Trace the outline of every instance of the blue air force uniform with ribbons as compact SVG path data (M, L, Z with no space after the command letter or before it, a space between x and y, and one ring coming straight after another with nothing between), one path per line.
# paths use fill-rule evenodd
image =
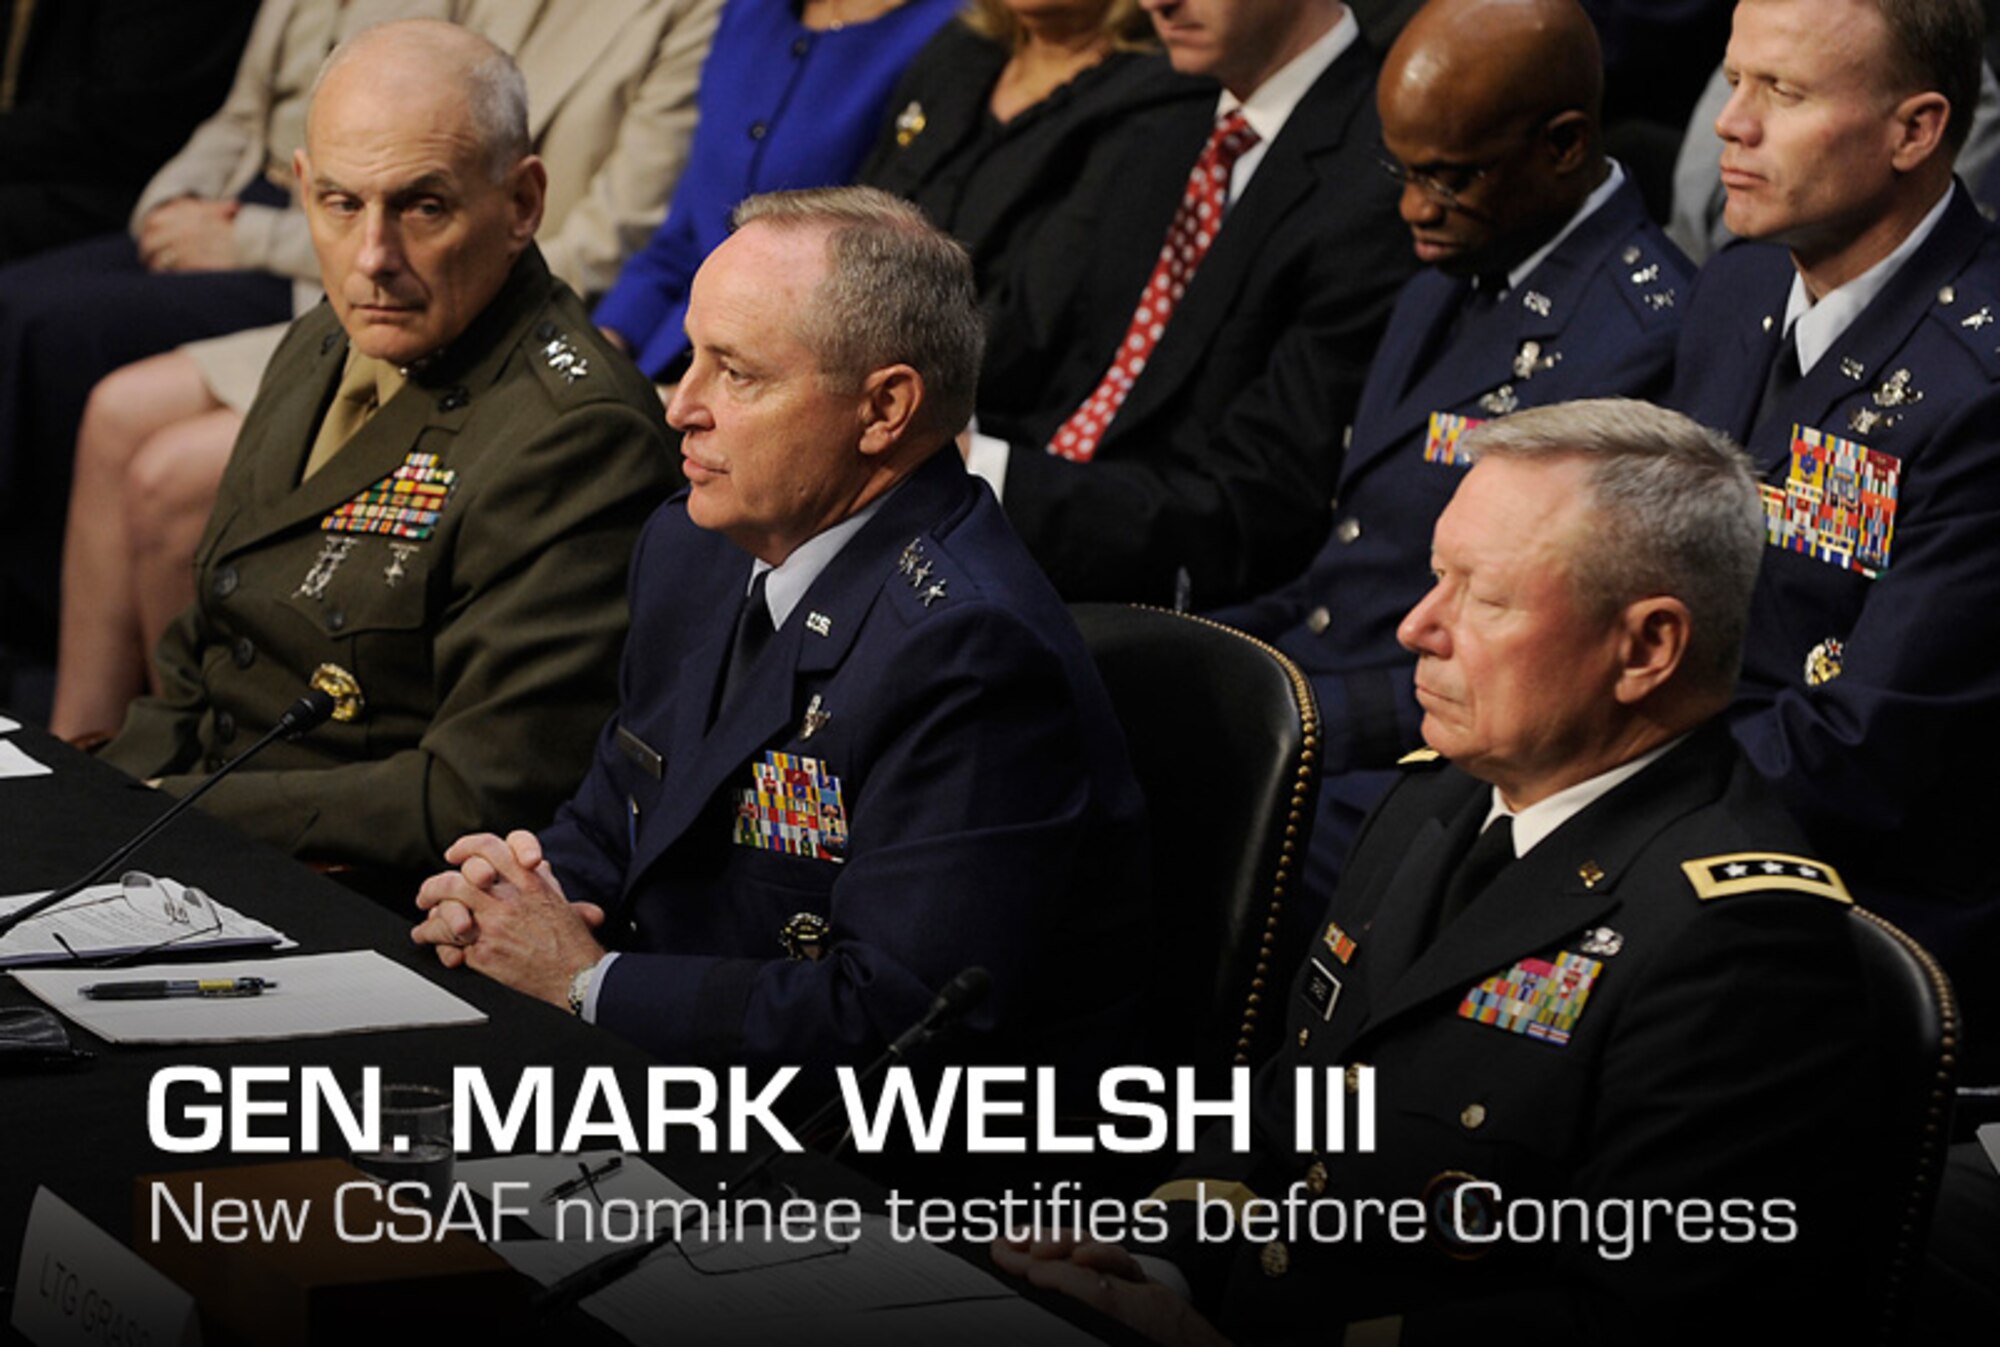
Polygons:
M137 702L104 760L179 794L267 730L313 682L340 698L334 720L295 742L280 742L204 797L202 807L301 857L423 873L464 832L529 825L553 809L588 761L595 733L614 702L614 663L625 631L624 566L642 523L668 492L669 469L658 397L592 327L583 306L531 249L473 324L384 404L322 468L301 482L309 448L343 374L349 343L329 305L295 322L278 351L244 424L196 555L197 601L170 626L155 656L164 694Z
M1142 807L1116 720L1079 632L985 488L947 445L906 478L825 566L709 723L753 561L731 542L690 522L684 497L667 504L646 528L632 566L633 628L620 675L621 705L580 788L540 839L567 897L601 904L610 916L599 936L619 952L590 990L595 1021L675 1062L817 1065L868 1059L924 1012L938 988L971 964L988 968L993 989L955 1053L1099 1070L1132 1048L1142 961L1104 953L1139 948L1145 875Z
M1493 790L1425 752L1371 817L1291 989L1282 1047L1255 1077L1252 1148L1237 1155L1217 1128L1162 1191L1179 1238L1163 1250L1191 1280L1195 1301L1237 1342L1330 1341L1329 1325L1401 1316L1402 1343L1512 1339L1598 1343L1737 1341L1782 1321L1784 1340L1808 1341L1817 1315L1844 1342L1842 1276L1858 1275L1886 1237L1869 1167L1853 1163L1872 1138L1882 1045L1862 986L1844 885L1811 851L1721 726L1710 724L1607 791L1507 866L1432 938L1448 883L1488 816ZM1538 1239L1536 1217L1555 1201L1658 1198L1686 1205L1708 1237L1683 1238L1668 1220L1621 1259L1595 1252L1598 1227ZM1291 1194L1319 1204L1322 1238L1192 1240L1195 1196L1237 1204ZM1311 1067L1345 1110L1345 1151L1296 1146L1294 1072ZM1402 1242L1356 1210L1365 1198L1421 1204ZM1361 1066L1373 1068L1375 1151L1357 1150ZM1788 1200L1794 1235L1763 1204ZM1744 1241L1750 1226L1777 1238Z
M1311 677L1327 734L1319 809L1308 868L1308 891L1329 894L1362 816L1394 779L1387 770L1401 753L1422 743L1413 686L1414 657L1397 643L1396 626L1429 584L1428 559L1433 527L1465 472L1458 438L1477 423L1522 408L1589 396L1655 396L1666 388L1692 267L1649 217L1636 187L1628 179L1586 216L1522 280L1494 302L1482 305L1469 282L1427 269L1404 287L1366 381L1340 477L1332 533L1304 575L1260 599L1214 615L1276 644Z
M2000 748L2000 444L2000 243L1959 186L1929 236L1795 385L1760 407L1780 347L1794 267L1780 246L1736 244L1702 270L1683 335L1671 405L1745 443L1762 479L1768 542L1753 603L1735 719L1736 737L1830 858L1873 894L1876 906L1937 952L1967 998L1968 1049L1985 1077L2000 1078L2000 1010L1991 970L2000 950L2000 903L1994 902L1989 849L1991 790L1979 786Z

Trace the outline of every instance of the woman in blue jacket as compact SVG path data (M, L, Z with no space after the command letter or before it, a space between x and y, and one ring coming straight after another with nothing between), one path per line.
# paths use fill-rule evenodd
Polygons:
M727 236L729 215L739 201L755 193L850 182L882 124L890 94L905 67L961 5L957 0L728 0L703 72L698 126L687 166L666 219L643 251L629 261L593 316L602 328L630 351L643 372L661 384L676 380L688 349L683 327L691 278L709 252Z

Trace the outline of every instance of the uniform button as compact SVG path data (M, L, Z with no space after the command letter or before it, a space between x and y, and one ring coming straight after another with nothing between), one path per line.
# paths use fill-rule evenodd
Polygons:
M1336 528L1336 536L1342 544L1352 544L1361 535L1362 529L1358 520L1351 516L1341 519Z
M748 129L749 137L754 141L761 141L768 133L768 125L760 120L752 123Z
M1362 1064L1351 1064L1346 1067L1344 1079L1346 1091L1351 1094L1358 1093L1361 1077Z
M340 334L330 333L323 337L320 347L320 354L326 355L332 352L340 340Z
M1307 618L1307 625L1310 632L1315 635L1323 634L1328 628L1331 620L1329 611L1325 606L1314 608Z
M1308 1192L1315 1197L1323 1195L1328 1183L1329 1173L1323 1161L1316 1160L1309 1166L1305 1176L1305 1185Z
M215 717L215 731L217 736L221 741L226 742L233 740L237 731L237 725L232 713L225 711L221 711Z
M1260 1265L1266 1277L1275 1278L1283 1277L1289 1270L1290 1264L1289 1250L1283 1242L1275 1240L1263 1246L1260 1255Z
M1460 1121L1463 1127L1469 1130L1476 1130L1483 1126L1488 1113L1483 1105L1475 1102L1467 1105L1461 1112Z
M796 57L803 57L810 51L811 45L809 39L802 37L795 39L791 48L792 54Z
M224 566L215 573L212 582L212 593L216 599L226 599L237 589L240 579L237 570L232 566Z
M1297 1038L1297 1044L1300 1049L1304 1049L1308 1046L1310 1039L1310 1028L1301 1028L1298 1033Z
M333 608L326 615L325 621L327 629L331 632L339 632L346 626L347 622L343 609Z
M256 653L254 644L249 637L240 637L231 646L231 657L237 668L247 668L254 662Z
M552 320L544 320L535 328L535 334L538 339L545 341L553 339L558 333L557 325Z

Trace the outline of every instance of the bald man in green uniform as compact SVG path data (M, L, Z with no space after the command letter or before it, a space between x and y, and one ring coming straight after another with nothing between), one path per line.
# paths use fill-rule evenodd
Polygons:
M197 597L157 650L164 694L138 702L104 759L179 794L268 729L310 683L336 695L335 720L302 740L279 744L204 798L203 807L304 858L405 871L430 868L453 837L546 817L584 770L595 734L615 702L614 674L626 623L623 574L638 527L669 490L669 461L659 403L648 383L599 339L577 297L550 275L534 245L546 175L527 147L525 92L511 60L482 39L445 23L388 24L359 35L330 56L313 99L305 147L295 161L328 300L289 331L251 408L196 556Z

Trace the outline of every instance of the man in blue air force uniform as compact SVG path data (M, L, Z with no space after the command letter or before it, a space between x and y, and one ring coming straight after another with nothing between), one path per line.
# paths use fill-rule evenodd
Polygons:
M1320 803L1308 866L1309 891L1330 894L1362 816L1391 782L1396 758L1419 743L1410 654L1396 643L1396 624L1423 590L1430 529L1465 472L1460 437L1470 426L1514 410L1587 395L1652 396L1665 390L1691 267L1647 216L1637 189L1603 154L1599 136L1600 59L1590 22L1573 0L1435 0L1413 19L1389 54L1377 92L1385 143L1404 186L1400 207L1420 259L1432 266L1404 287L1364 388L1339 483L1333 533L1306 572L1279 591L1215 615L1275 643L1311 676L1327 730Z
M1747 0L1738 6L1725 68L1735 90L1717 121L1728 227L1749 241L1723 251L1702 271L1683 334L1671 404L1743 442L1761 474L1768 543L1753 609L1734 727L1739 741L1832 859L1877 892L1880 908L1939 954L1965 999L1968 1060L1977 1076L2000 1079L2000 982L1992 974L2000 933L1987 852L1991 794L1949 763L1988 761L2000 739L2000 341L2000 246L1951 171L1978 88L1982 25L1976 0L1929 0L1886 7L1871 0Z
M688 324L694 359L670 406L691 487L652 519L632 563L633 627L621 676L621 705L577 794L542 833L461 838L418 899L431 913L415 934L451 965L462 963L592 1019L676 1062L822 1065L867 1058L924 1012L935 990L968 964L991 970L993 999L973 1014L974 1054L1100 1068L1127 1051L1140 961L1101 958L1101 948L1131 948L1144 886L1139 801L1112 712L1078 632L983 484L967 475L950 441L969 413L981 332L969 261L911 207L866 188L755 197L695 280Z

